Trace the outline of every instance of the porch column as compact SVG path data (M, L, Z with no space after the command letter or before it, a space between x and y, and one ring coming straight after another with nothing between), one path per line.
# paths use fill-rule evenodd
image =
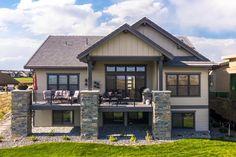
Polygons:
M99 90L82 90L81 93L81 97L80 118L81 139L97 139L98 137L98 129L99 125L98 118L98 108Z
M161 57L161 60L160 58L158 66L159 70L159 91L162 91L163 89L163 57Z
M88 64L87 62L88 66L88 72L87 70L88 76L88 90L92 90L92 62L88 57Z
M171 106L170 97L171 91L152 91L153 97L153 119L152 132L154 139L164 140L168 140L171 139Z
M11 134L12 138L23 136L29 136L27 135L31 134L32 128L32 113L31 109L32 103L32 91L13 91L12 94L12 104L11 108L12 112L11 121Z

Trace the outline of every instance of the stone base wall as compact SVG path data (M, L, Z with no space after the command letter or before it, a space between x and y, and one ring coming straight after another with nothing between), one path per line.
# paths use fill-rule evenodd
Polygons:
M152 132L154 139L164 140L168 140L171 139L171 107L170 96L171 92L169 91L153 91L153 119Z
M11 131L12 137L17 136L26 136L30 134L31 134L32 126L32 115L31 111L32 99L32 92L30 91L13 91L12 94L12 110L11 127Z
M80 119L81 137L83 139L97 139L98 137L98 105L99 105L98 101L99 95L99 91L95 90L89 91L85 90L87 91L81 91L81 102Z

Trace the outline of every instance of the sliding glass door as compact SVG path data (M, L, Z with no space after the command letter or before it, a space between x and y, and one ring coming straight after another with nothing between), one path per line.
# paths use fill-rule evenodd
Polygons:
M108 65L110 66L106 66L106 90L107 92L112 91L116 91L122 94L122 97L128 97L135 98L136 101L141 101L142 91L145 87L146 89L146 66L140 66L142 65L136 66L132 66L130 65L126 66L122 66Z

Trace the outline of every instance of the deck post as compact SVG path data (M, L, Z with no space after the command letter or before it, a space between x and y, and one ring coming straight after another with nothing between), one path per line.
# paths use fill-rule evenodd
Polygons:
M88 66L88 71L87 69L88 75L88 90L92 90L92 62L88 56L88 64L87 62Z
M162 91L163 89L163 57L161 57L158 63L160 64L158 64L159 72L159 90Z

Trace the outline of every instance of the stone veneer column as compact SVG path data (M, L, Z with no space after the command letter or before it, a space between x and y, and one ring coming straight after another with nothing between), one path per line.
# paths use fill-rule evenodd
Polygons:
M81 105L80 114L81 118L80 119L81 137L83 139L97 139L98 137L98 112L99 100L98 102L99 96L99 90L84 90L80 92L81 94Z
M171 139L171 106L170 97L171 91L152 91L153 97L153 119L152 132L154 139L164 140L168 140Z
M12 137L25 136L31 134L32 130L32 114L31 110L32 100L32 91L13 91L12 94L12 105L11 110L12 108L11 127L11 133Z

